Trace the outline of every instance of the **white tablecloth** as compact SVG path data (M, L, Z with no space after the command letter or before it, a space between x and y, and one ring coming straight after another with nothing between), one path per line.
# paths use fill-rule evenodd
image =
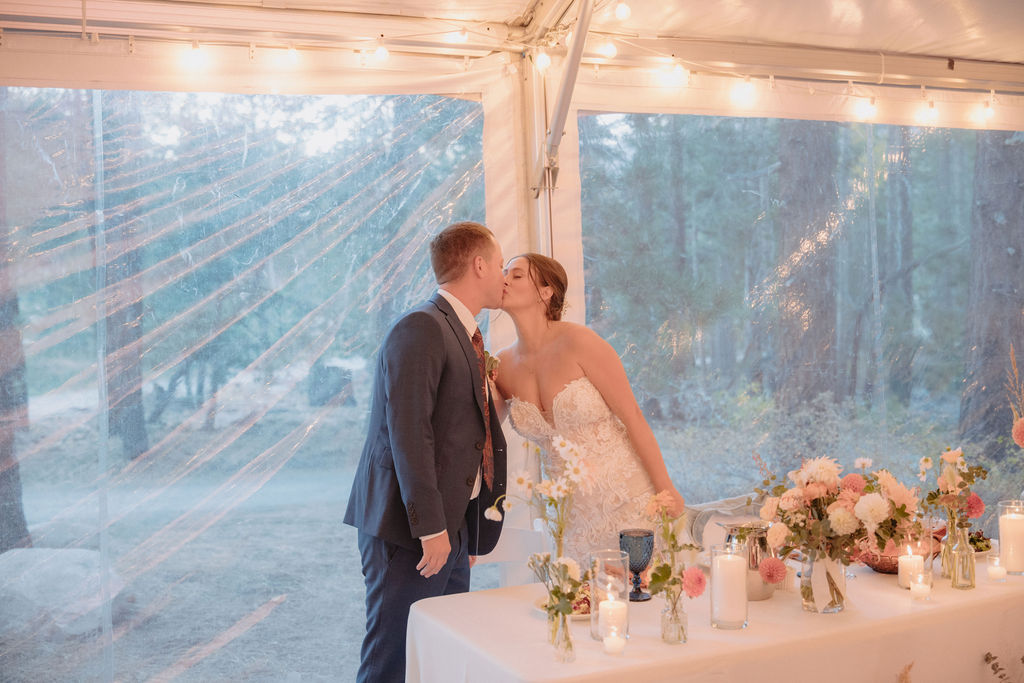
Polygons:
M848 605L843 613L831 615L803 613L798 592L776 592L770 600L749 603L749 627L739 631L717 631L709 626L709 590L697 600L685 600L690 627L688 644L670 645L660 641L660 596L646 603L630 603L630 640L623 655L610 656L590 637L588 620L574 621L572 628L577 660L571 663L557 663L546 639L546 617L533 603L544 594L540 583L422 600L414 604L409 617L407 647L407 681L427 683L553 681L606 681L615 683L773 681L893 681L910 664L909 680L918 683L938 681L995 681L983 658L987 651L997 655L1015 681L1024 675L1024 576L1011 576L1002 585L988 581L984 563L979 563L978 588L966 591L952 590L948 580L937 577L931 603L913 603L907 590L898 589L895 576L877 574L864 567L854 569L855 577L848 581Z

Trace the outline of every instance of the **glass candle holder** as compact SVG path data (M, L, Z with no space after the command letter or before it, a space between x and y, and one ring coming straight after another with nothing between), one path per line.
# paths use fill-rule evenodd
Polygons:
M1001 583L1006 581L1007 571L1000 554L992 554L988 556L987 573L988 579L992 582Z
M615 626L620 637L628 637L628 602L627 598L629 573L628 554L621 550L606 549L593 552L591 556L590 603L590 635L595 640L602 641L608 635L606 627ZM605 633L601 628L601 605L611 606L605 615Z
M711 546L711 626L717 629L741 629L747 627L747 561L745 547L737 542Z
M913 601L930 601L933 582L933 574L929 569L924 571L916 572L909 576L909 584L910 594Z
M1007 573L1014 575L1024 575L1024 500L1008 500L998 502L999 552L1001 559Z

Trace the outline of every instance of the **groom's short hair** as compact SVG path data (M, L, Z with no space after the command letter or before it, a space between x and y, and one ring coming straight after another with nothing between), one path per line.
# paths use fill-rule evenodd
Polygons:
M482 224L470 221L461 221L448 226L435 236L430 243L430 252L431 264L438 284L444 284L458 279L464 275L474 256L482 252L490 253L494 246L494 237L492 232Z

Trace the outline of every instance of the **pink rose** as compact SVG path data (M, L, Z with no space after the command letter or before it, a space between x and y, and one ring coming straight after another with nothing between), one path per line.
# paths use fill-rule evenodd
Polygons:
M764 582L770 584L778 584L784 581L786 577L787 571L785 564L781 559L774 557L766 557L761 560L759 566L759 574Z
M704 592L706 585L706 578L702 570L698 567L689 567L683 572L682 581L684 590L689 598L695 598L699 596Z
M957 463L962 457L962 450L963 449L959 448L955 450L948 450L942 453L941 458L944 461L948 463L953 464Z
M966 508L967 516L972 519L977 518L983 515L985 510L985 504L978 494L972 491L966 502Z
M866 485L866 481L862 475L858 473L849 473L842 478L840 486L843 491L851 491L858 494L863 492Z
M781 498L779 506L782 510L789 512L796 510L803 506L804 502L804 492L803 488L794 488L786 491Z

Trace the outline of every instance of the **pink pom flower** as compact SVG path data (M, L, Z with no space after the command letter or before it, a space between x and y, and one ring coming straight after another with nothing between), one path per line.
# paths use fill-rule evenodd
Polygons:
M785 564L781 559L774 557L766 557L761 560L759 566L759 574L765 583L773 584L777 584L781 583L785 580L787 572Z
M1012 429L1011 433L1013 441L1021 448L1024 449L1024 417L1015 420Z
M977 493L972 492L966 502L966 508L967 516L972 519L977 518L983 515L985 510L985 505L983 501Z
M698 567L689 567L683 572L682 579L683 587L688 597L695 598L699 596L704 592L706 585L706 578L702 570Z
M840 486L843 491L851 491L858 494L864 491L866 485L866 481L862 475L858 473L849 473L842 478Z

